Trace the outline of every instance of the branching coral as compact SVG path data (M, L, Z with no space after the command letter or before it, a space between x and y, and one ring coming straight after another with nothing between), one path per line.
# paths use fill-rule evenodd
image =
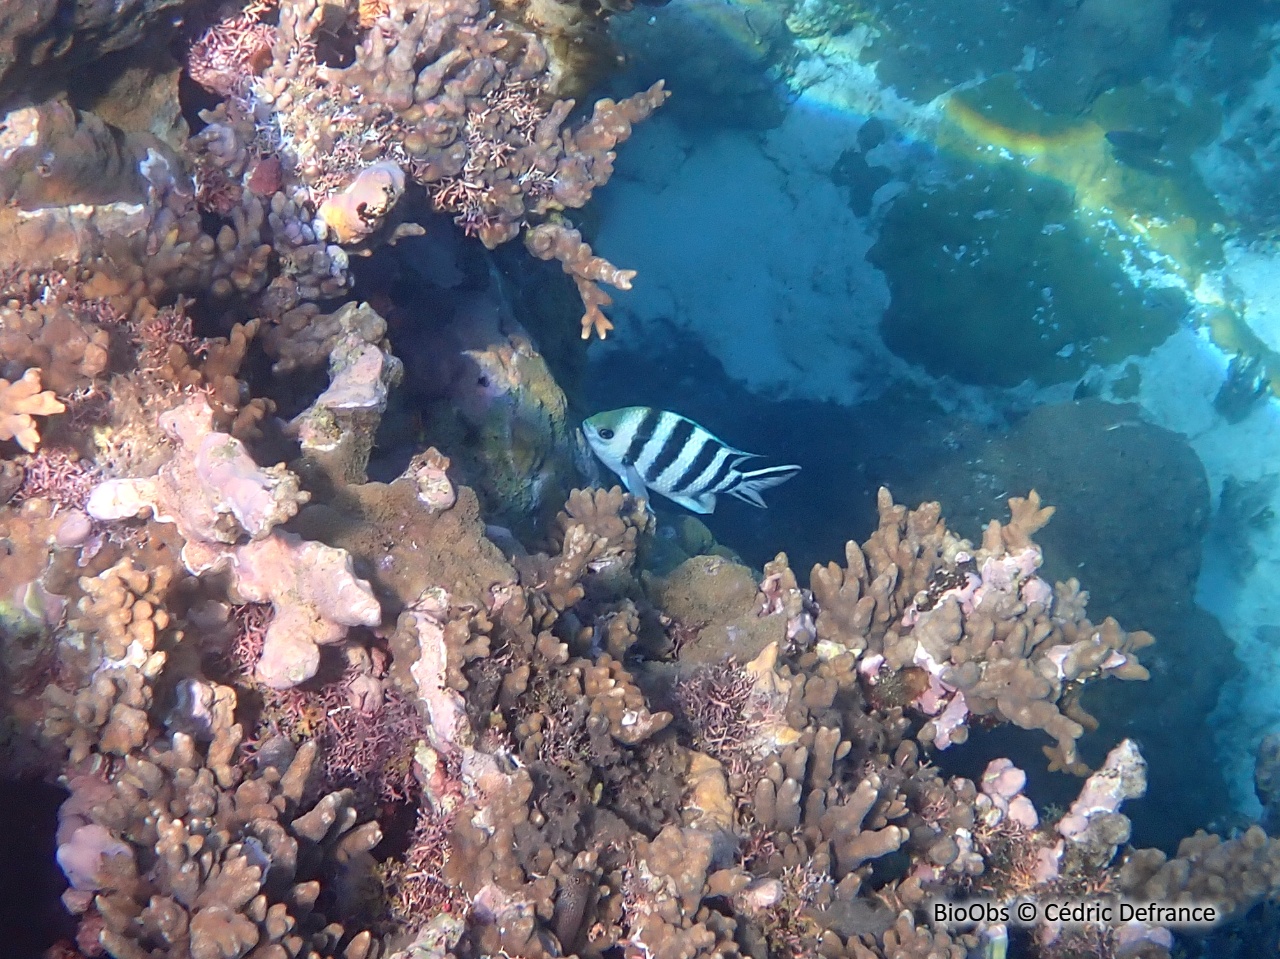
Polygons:
M597 285L602 282L623 290L629 290L636 271L618 269L606 260L593 254L589 245L582 241L580 233L576 230L557 223L544 223L530 230L525 237L526 248L535 256L544 260L559 259L565 272L573 278L586 309L581 321L583 339L589 339L594 331L602 340L614 326L601 309L612 304L612 298Z
M205 206L231 216L251 216L262 204L249 187L262 158L276 154L282 159L279 188L272 192L269 226L277 248L295 246L301 259L292 271L303 278L301 299L316 299L314 292L345 282L345 261L324 245L327 237L342 245L360 244L379 228L404 189L405 176L426 186L436 210L453 214L458 225L492 249L557 211L581 206L612 174L615 146L667 98L661 83L624 101L601 100L578 128L565 128L574 101L552 99L546 50L536 36L495 17L483 0L392 0L371 19L359 13L351 26L361 34L352 64L338 69L317 62L317 42L333 9L310 0L289 0L280 6L277 27L266 27L252 11L223 22L202 36L189 67L198 79L228 97L196 141ZM579 286L586 309L582 335L605 334L611 325L599 309L610 301L596 283L629 287L632 271L618 270L595 256L572 228L547 224L548 230L531 232L528 247L539 257L560 259ZM299 303L295 296L281 308L267 311L278 317ZM320 214L314 221L302 212L307 203Z
M562 611L580 602L591 588L608 593L625 579L635 559L637 536L652 528L652 518L646 515L635 498L616 488L610 490L574 491L565 509L556 518L555 545L558 551L553 555L542 554L519 561L524 576L546 590L547 598L556 610Z
M94 632L108 660L141 663L155 651L158 635L170 625L170 616L163 605L174 571L164 566L151 574L136 567L131 559L125 558L98 576L80 580L85 596L79 601L79 616L72 620L72 626L87 634Z
M234 766L221 766L221 776L211 763L214 754L227 753L220 741L238 739L238 728L222 725L210 731L209 760L193 738L180 732L130 756L125 765L105 778L76 776L60 816L59 861L75 882L65 901L72 911L97 918L100 943L111 955L141 957L162 946L171 954L193 957L240 956L257 947L286 955L372 959L379 951L368 932L349 935L315 911L323 884L337 909L347 909L362 882L371 881L373 863L367 852L382 838L376 823L357 824L346 792L329 793L310 805L304 797L318 752L308 745L242 777Z
M1075 742L1092 721L1075 702L1080 686L1094 678L1144 679L1147 675L1135 653L1153 640L1142 632L1126 633L1111 619L1096 627L1083 614L1083 600L1073 584L1058 585L1057 593L1035 574L1042 556L1029 537L1052 516L1035 495L1010 499L1011 523L990 523L977 550L945 529L937 503L909 512L880 491L880 527L863 548L848 545L848 569L816 568L813 575L819 639L863 652L860 668L871 686L883 681L883 670L924 669L930 684L912 702L931 718L921 736L941 748L965 740L968 715L996 715L1027 729L1044 729L1056 742L1046 750L1053 766L1082 774L1087 771L1075 755Z
M49 390L42 390L40 370L31 367L16 381L0 379L0 440L14 439L27 452L34 452L41 441L34 417L52 415L64 412L67 407Z
M39 369L44 387L64 396L87 386L107 368L109 343L107 324L115 319L105 304L83 300L65 277L21 274L7 282L0 294L8 301L0 307L0 375L15 379L29 369Z
M98 672L88 686L72 694L56 686L48 686L44 694L49 705L42 731L52 741L65 744L72 767L78 767L94 753L125 757L144 746L149 736L148 712L152 704L151 682L159 675L164 663L163 653L149 658L139 666L130 666Z

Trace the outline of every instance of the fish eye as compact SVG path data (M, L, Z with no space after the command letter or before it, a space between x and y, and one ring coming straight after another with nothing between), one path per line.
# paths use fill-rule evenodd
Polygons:
M599 429L599 436L605 440L609 440L614 437L615 433L612 429L607 428Z

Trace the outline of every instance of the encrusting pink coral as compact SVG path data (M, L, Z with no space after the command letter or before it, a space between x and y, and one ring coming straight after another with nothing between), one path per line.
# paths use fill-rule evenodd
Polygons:
M196 575L227 569L236 601L270 603L276 612L266 630L256 677L275 689L295 685L313 676L319 664L319 646L338 642L352 625L377 625L382 611L367 582L355 576L348 552L274 529L308 499L294 475L282 466L259 468L240 441L212 428L212 411L203 396L188 401L160 417L161 428L177 442L177 451L154 477L104 480L91 494L86 510L94 518L106 521L135 517L150 511L158 522L174 523L185 541L181 555L188 570Z
M234 544L246 538L259 539L293 515L310 496L299 488L297 478L282 466L263 468L257 465L239 440L213 428L213 412L203 396L189 400L158 417L161 430L177 442L179 451L153 478L107 479L92 492L86 510L99 520L114 520L138 516L149 509L158 521L175 523L191 549L186 562L193 573L202 571L197 544Z
M262 653L255 670L255 678L273 688L285 688L305 681L315 674L319 664L319 646L333 644L345 637L350 626L375 626L381 621L381 609L367 582L354 576L350 555L346 551L303 539L293 534L276 531L267 537L235 548L220 555L211 568L229 566L232 588L237 601L270 603L276 612L265 632Z

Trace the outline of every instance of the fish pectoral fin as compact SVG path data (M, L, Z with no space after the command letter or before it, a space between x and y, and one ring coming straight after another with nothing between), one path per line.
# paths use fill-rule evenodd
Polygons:
M709 514L714 511L716 503L716 496L711 492L698 497L678 496L668 495L669 499L693 512L701 514Z
M649 493L643 479L634 465L626 465L620 475L629 493L639 499L649 499Z

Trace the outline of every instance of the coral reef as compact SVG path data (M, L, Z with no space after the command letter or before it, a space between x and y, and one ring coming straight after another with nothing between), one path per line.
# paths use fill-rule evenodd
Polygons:
M550 365L510 315L488 251L523 234L528 252L560 263L581 294L583 335L608 332L606 284L626 289L633 275L599 258L565 216L611 177L615 147L667 97L662 85L573 115L574 70L596 69L604 9L545 3L491 8L480 0L255 0L194 18L186 38L186 78L216 100L190 138L161 103L175 78L161 69L138 110L37 99L9 110L0 137L4 292L0 305L0 700L6 711L5 775L58 781L65 789L55 838L71 937L49 955L282 959L409 957L881 957L999 955L1010 935L1001 923L931 924L929 904L958 897L1147 897L1215 904L1233 919L1280 889L1275 843L1260 828L1187 838L1176 854L1127 848L1131 827L1122 805L1147 791L1146 760L1128 739L1091 772L1077 742L1099 724L1080 707L1081 689L1099 679L1144 680L1148 634L1088 618L1080 583L1042 580L1036 535L1052 514L1033 490L971 543L946 527L937 502L906 509L881 490L877 528L802 583L784 553L754 572L691 521L668 537L640 501L619 489L582 488L582 447ZM1087 777L1067 810L1037 809L1018 765L997 757L976 780L945 775L931 761L998 723L1047 737L1048 768ZM474 253L467 286L408 310L396 281L357 283L352 256L380 275L393 242L428 243L426 209ZM1086 936L1114 955L1170 955L1173 934L1155 922L1116 929L1042 924L1025 938L1042 956L1071 956ZM124 4L139 19L109 42L87 36L77 7L71 44L131 44L163 4ZM1259 792L1275 792L1264 763Z
M12 380L35 368L40 369L44 388L64 396L88 386L106 370L110 340L103 322L115 319L88 304L76 301L64 276L36 277L24 275L7 284L3 292L6 302L0 310L0 373ZM38 300L34 295L37 288L42 295Z
M235 225L229 246L249 228L264 228L289 262L263 299L276 319L302 302L340 293L347 281L345 247L422 232L412 224L391 224L407 179L425 187L435 210L453 215L457 224L491 250L568 208L580 208L612 174L615 147L668 96L660 83L623 101L600 100L586 120L571 128L565 126L575 101L554 97L573 82L554 75L541 37L495 15L482 0L441 3L401 0L348 12L342 24L328 22L341 8L308 0L285 0L269 25L260 4L210 27L189 51L188 74L227 100L203 116L207 125L194 140L201 204ZM530 239L528 246L539 257L559 259L578 284L584 300L583 337L611 328L599 308L609 302L598 281L627 287L632 274L597 259L573 231L574 243ZM353 31L356 40L350 64L334 67L322 61L325 37L341 30Z
M65 406L51 390L42 390L40 369L31 368L14 382L0 378L0 440L13 440L29 452L35 452L40 442L40 437L34 416L47 416L65 411Z
M1121 805L1146 791L1145 762L1131 741L1118 745L1065 813L1045 821L1023 792L1027 777L1008 760L992 761L979 783L940 775L923 753L962 740L968 714L947 726L948 703L1056 735L1051 760L1080 771L1061 687L1106 675L1140 679L1130 633L1088 624L1077 588L1040 582L1034 534L1052 513L1034 496L1012 499L1010 523L991 522L978 548L947 532L935 503L908 512L882 493L880 528L846 553L850 567L818 567L809 593L778 556L761 578L718 557L727 590L693 560L663 578L640 574L653 519L622 490L574 492L545 551L503 560L476 517L474 493L460 486L445 500L422 495L429 455L391 484L369 483L359 469L332 472L292 520L311 540L280 531L278 507L298 507L297 484L252 466L240 441L211 430L208 404L189 400L160 415L177 446L154 478L105 480L90 500L145 505L184 542L231 558L228 580L190 579L202 595L274 605L230 686L191 673L189 643L217 645L215 619L175 593L166 571L150 574L126 561L82 582L81 616L70 623L104 664L81 689L48 688L43 734L69 752L71 795L63 807L58 848L81 938L116 955L199 936L233 955L276 942L290 955L374 956L398 941L449 942L451 955L709 955L956 956L1004 934L994 926L953 932L922 925L931 898L953 892L1010 901L1023 895L1134 895L1213 902L1234 915L1277 888L1265 833L1190 838L1174 860L1154 849L1118 855L1130 832ZM308 565L258 549L329 550L375 572L374 630L318 638L306 630L360 603L324 604L300 581L275 594L253 592L253 582ZM396 852L379 846L389 810L409 807L413 822ZM1169 931L1155 924L1125 930L1125 943L1167 955ZM670 609L706 616L695 637L672 647ZM1064 954L1080 931L1051 924L1038 933L1045 955ZM345 664L338 679L320 676L319 646L336 645ZM751 618L764 625L752 660L732 638ZM242 692L255 692L250 734L233 721ZM204 445L219 450L220 471L200 468ZM382 561L389 538L414 558ZM1027 663L1046 684L1018 685ZM986 692L1008 670L1002 696ZM341 535L344 550L320 544Z
M382 612L366 581L355 577L348 553L275 528L310 498L299 486L297 477L281 466L259 468L238 439L213 429L213 412L204 399L190 400L159 417L159 425L179 446L175 454L153 477L106 479L92 493L85 509L92 518L110 522L150 513L157 522L174 524L183 539L182 556L186 569L194 575L229 569L233 598L238 602L270 602L275 614L267 629L256 675L274 688L295 685L313 676L319 666L319 646L339 642L349 626L377 624Z
M309 800L306 787L318 754L314 746L278 751L272 763L263 762L248 776L215 760L232 752L240 727L218 724L207 731L212 740L205 752L190 735L178 732L140 749L113 775L80 774L70 780L70 796L60 811L58 861L72 881L64 900L71 911L81 915L81 942L89 940L84 927L96 930L96 943L111 956L142 957L161 947L175 955L204 956L244 955L254 948L299 956L377 957L379 950L368 931L351 934L323 917L316 907L323 886L337 911L359 900L362 883L370 880L373 861L368 853L382 838L376 822L356 823L349 793L336 792Z

